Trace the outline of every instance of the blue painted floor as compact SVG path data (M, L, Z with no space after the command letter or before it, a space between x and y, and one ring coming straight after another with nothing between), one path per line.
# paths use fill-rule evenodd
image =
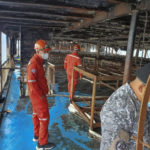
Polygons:
M10 110L10 113L5 113L1 124L0 133L0 150L35 150L36 143L32 141L33 135L32 113L32 109L31 104L29 98L19 98L19 81L16 79L20 76L20 72L17 70L13 72L9 91L5 108L5 110ZM57 96L55 97L48 97L50 115L49 134L49 141L54 142L57 146L52 150L99 150L99 141L91 138L88 131L89 127L82 118L74 114L72 114L68 111L68 107L69 103L68 97L63 97ZM56 94L65 95L69 94L66 92L59 92L58 89L59 85L56 83L55 90Z

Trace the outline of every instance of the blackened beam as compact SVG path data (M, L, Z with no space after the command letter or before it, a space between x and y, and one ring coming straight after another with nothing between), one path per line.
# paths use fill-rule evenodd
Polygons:
M97 12L93 18L88 19L84 19L79 23L74 23L74 25L73 26L69 26L67 30L66 29L66 33L68 31L75 30L85 27L87 27L96 23L101 22L108 20L109 20L123 16L129 15L132 11L131 9L131 5L129 4L123 3L119 3L121 4L116 5L112 10L108 12L104 11Z
M116 4L121 3L119 1L115 0L107 0L107 2L114 4Z
M58 27L52 26L48 26L38 25L32 24L34 25L25 24L12 24L8 23L10 24L6 24L4 25L3 23L4 27L2 27L6 29L9 28L18 27L19 29L20 25L23 27L26 27L36 29L34 28L43 29L50 29L48 30L53 32L56 30L60 30L63 28L61 27L60 27L56 26ZM54 29L55 29L55 30L54 31Z
M74 23L71 27L70 25L66 31L63 32L69 32L67 31L75 30L86 27L90 26L96 23L100 23L105 21L107 20L111 20L115 18L118 18L124 16L130 15L132 12L132 5L128 3L120 3L116 5L115 5L113 9L112 10L108 12L104 11L98 12L95 14L93 18L88 19L84 19L79 22L81 23ZM143 1L139 4L138 4L136 9L141 10L150 10L150 2L149 0L145 0L143 3Z
M18 20L17 23L15 20L11 20L10 18L10 20L6 19L7 20L4 19L2 20L0 20L1 26L2 24L5 25L3 24L16 25L31 26L35 26L45 28L43 27L47 28L45 27L52 28L62 28L66 26L64 24L60 24L56 23L55 22L50 24L51 23L40 23L40 21L38 22L39 21L35 22L32 22L34 21L30 22L27 20L26 22L25 20L21 21Z
M32 3L24 3L19 1L17 2L8 1L0 0L0 5L3 6L7 6L12 7L19 8L23 7L22 8L40 9L55 10L64 10L72 13L81 14L86 14L93 15L97 12L93 9L79 8L78 8L66 6L60 6L48 4L44 4Z
M58 23L60 23L65 24L71 21L65 20L60 21L62 20L56 20L52 19L54 20L48 19L42 19L28 18L17 17L3 16L1 14L0 19L16 20L17 22L17 20L21 21L19 20L24 21L30 21L35 22L48 23L55 23L53 22Z
M90 17L86 15L85 16L79 15L81 16L74 16L68 15L58 14L60 15L56 14L48 13L38 12L34 12L32 9L29 13L29 11L25 11L11 10L0 10L0 14L11 14L12 16L12 14L16 15L17 14L33 16L40 17L46 17L46 18L50 17L54 17L58 18L71 20L76 19L80 20L79 19L87 18L91 18L93 16Z
M140 5L137 6L137 9L140 10L150 10L150 0L143 0Z

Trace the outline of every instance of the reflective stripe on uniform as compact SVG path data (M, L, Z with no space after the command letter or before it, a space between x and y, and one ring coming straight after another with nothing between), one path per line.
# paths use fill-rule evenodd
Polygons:
M49 119L47 118L39 118L40 121L47 121Z
M36 80L28 80L28 82L36 82Z
M37 115L37 113L33 113L32 115Z

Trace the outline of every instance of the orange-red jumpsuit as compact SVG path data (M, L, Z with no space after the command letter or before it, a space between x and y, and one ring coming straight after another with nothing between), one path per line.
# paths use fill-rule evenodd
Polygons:
M48 132L49 116L48 101L47 103L46 95L48 92L47 80L46 80L43 67L43 59L41 58L36 54L31 58L27 67L27 82L29 94L29 96L31 100L33 111L33 115L32 120L33 118L34 135L39 137L39 143L40 145L44 145L47 144L48 140Z
M77 53L75 52L71 53L73 54L69 54L65 57L64 66L65 70L66 70L68 82L68 86L69 98L71 98L71 92L70 94L71 90L71 82L73 67L76 66L81 66L81 60ZM75 89L78 82L78 76L79 74L76 70L74 73L74 83L73 90L73 94L74 96Z

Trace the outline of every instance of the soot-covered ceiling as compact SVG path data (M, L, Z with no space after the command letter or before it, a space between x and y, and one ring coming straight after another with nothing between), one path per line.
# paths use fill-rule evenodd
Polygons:
M150 40L149 41L150 31L150 14L149 10L150 2L149 0L0 0L0 21L1 31L12 33L19 33L21 29L25 28L29 28L31 30L41 30L50 34L54 40L63 40L72 41L77 40L82 42L97 43L101 43L101 45L105 45L114 47L119 48L119 47L124 49L127 45L128 36L130 25L131 16L133 11L137 10L139 13L137 24L136 41L136 45L138 45L138 41L143 39L143 32L144 34L144 38L145 48L149 48Z

